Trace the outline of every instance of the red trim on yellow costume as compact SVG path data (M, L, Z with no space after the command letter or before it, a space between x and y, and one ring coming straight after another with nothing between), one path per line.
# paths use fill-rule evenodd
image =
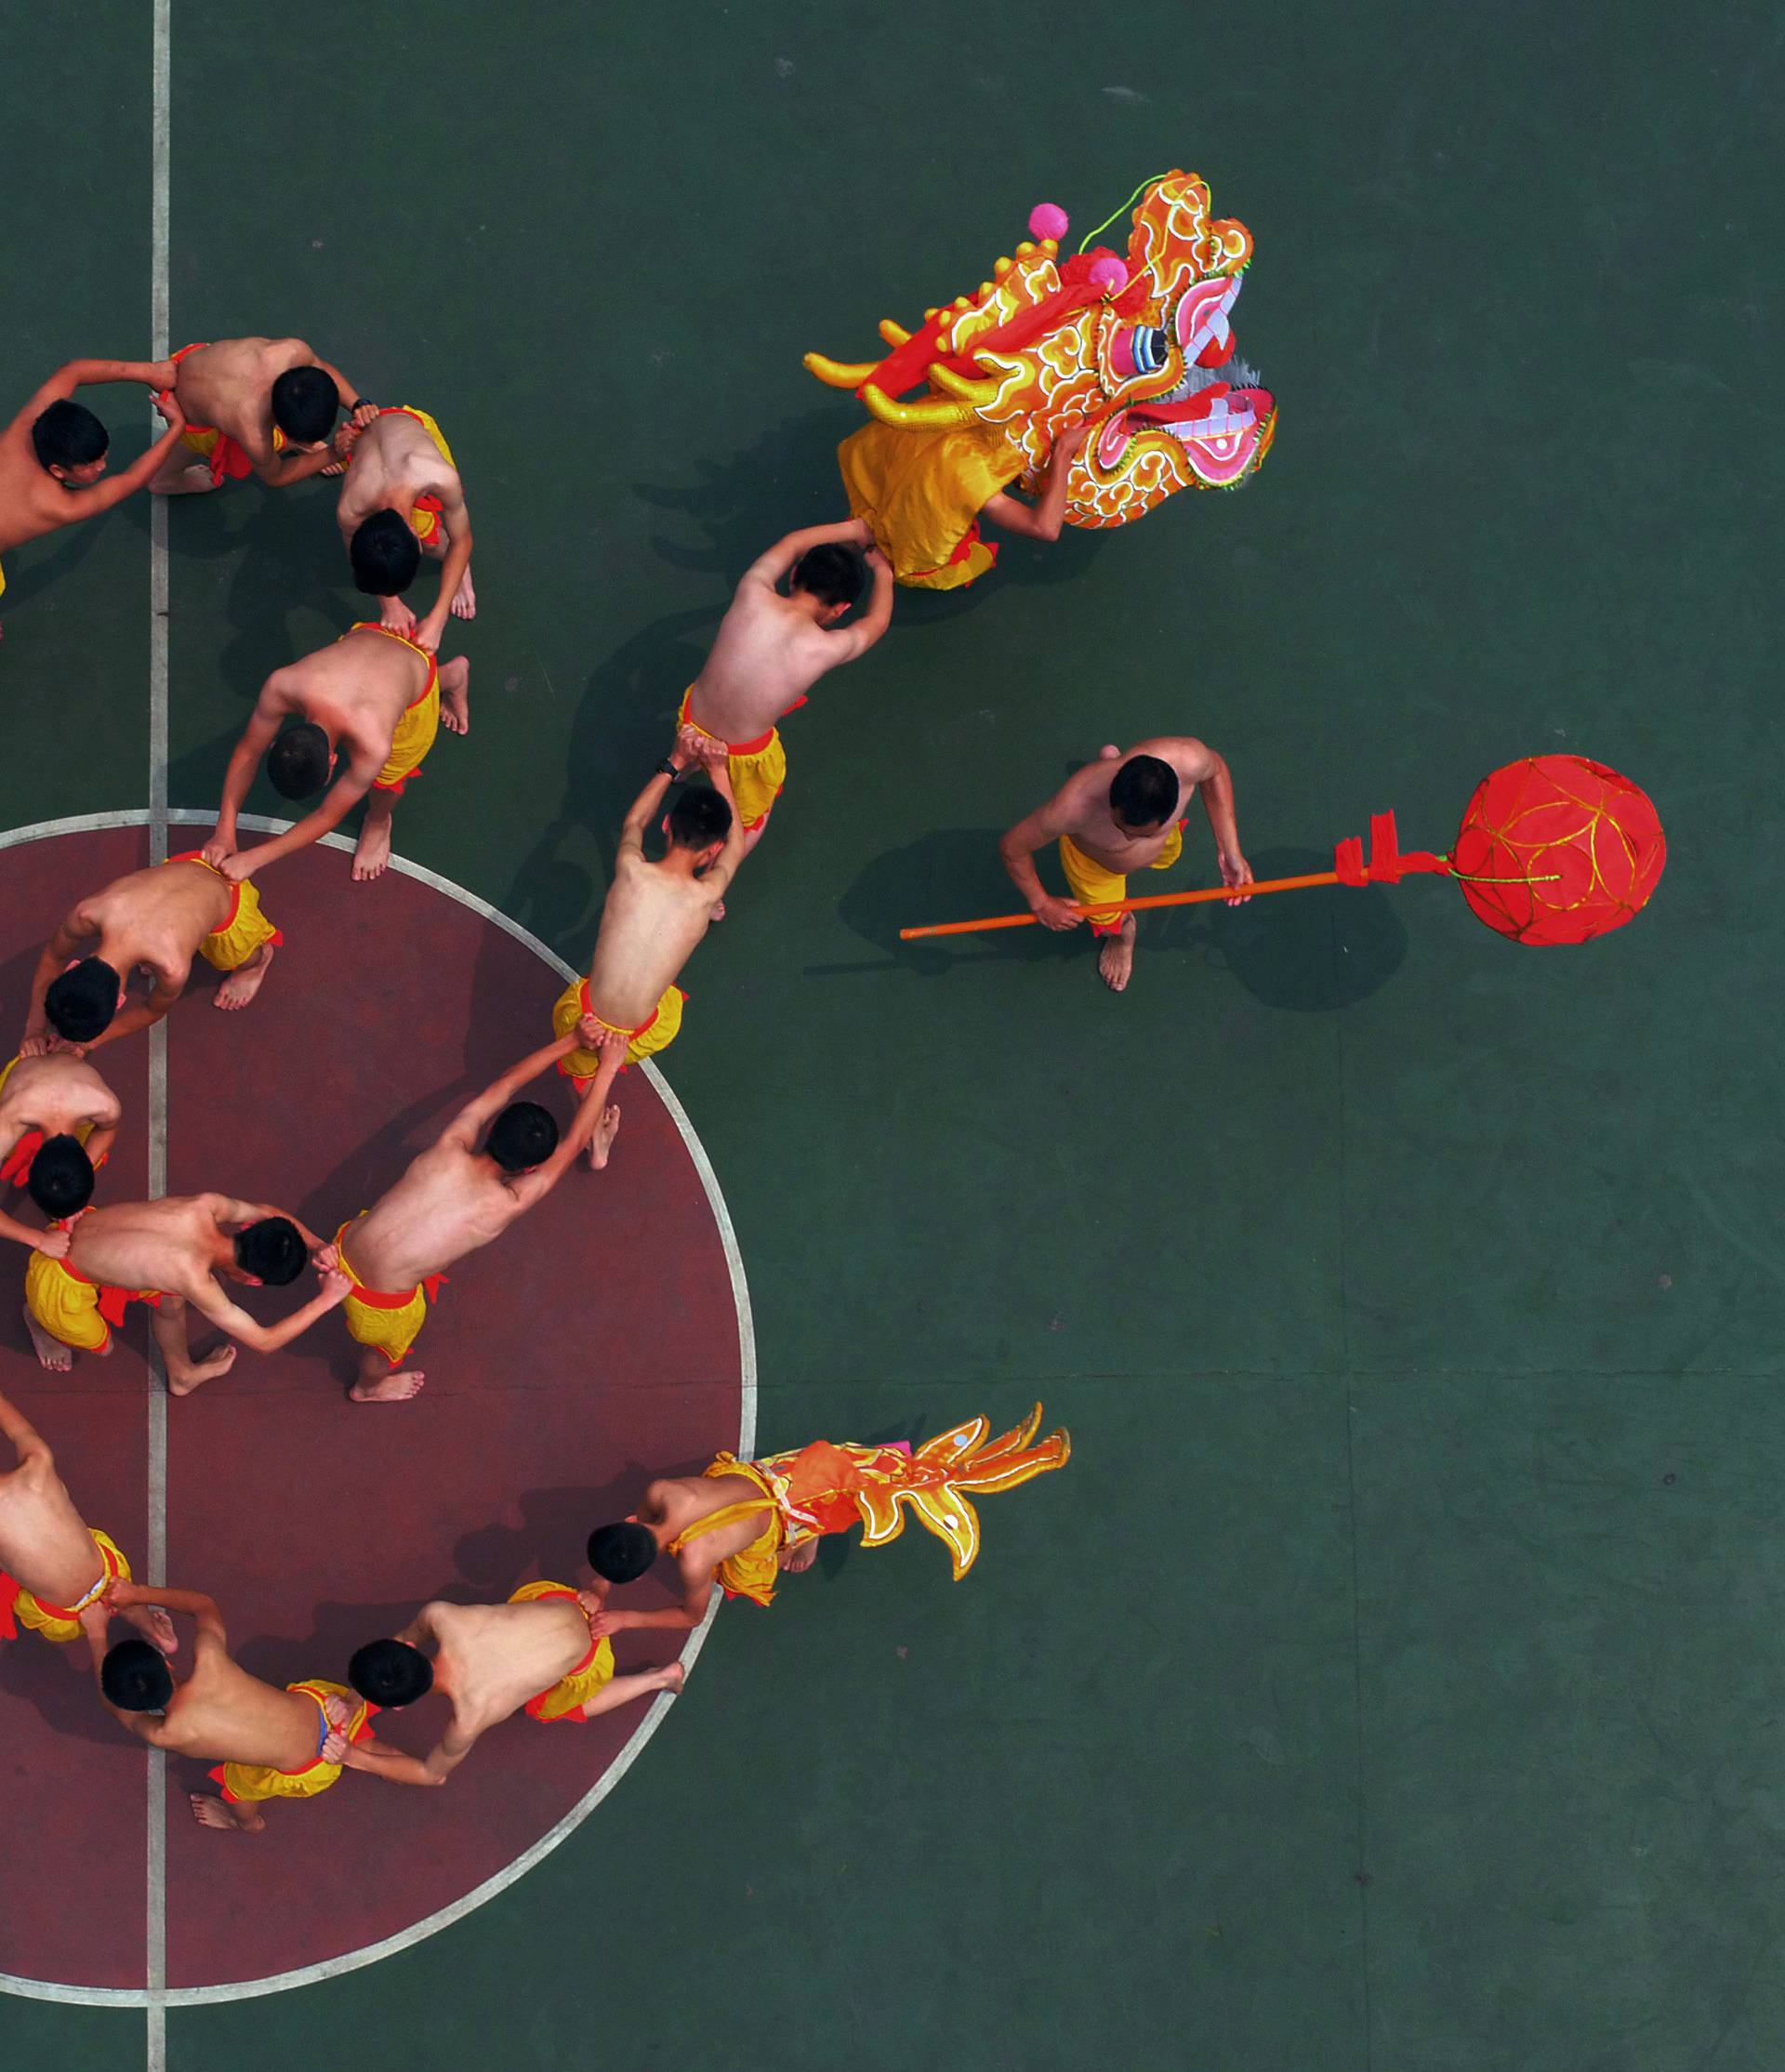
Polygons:
M548 1716L543 1709L562 1683L584 1674L595 1660L602 1645L602 1640L592 1635L585 1656L551 1686L528 1700L523 1709L529 1716L544 1723L553 1723L576 1717L575 1713L562 1713ZM576 1602L578 1592L567 1587L538 1591L534 1603L561 1598Z
M318 1702L321 1728L316 1754L309 1762L294 1770L277 1774L290 1777L302 1776L318 1767L324 1761L322 1750L331 1731L326 1713ZM364 1710L349 1737L355 1746L372 1735L371 1719L382 1709L369 1701L363 1701ZM218 1785L221 1797L230 1803L245 1803L230 1788L226 1780L228 1763L219 1763L207 1772L208 1778ZM314 1696L314 1693L305 1692L305 1696Z
M168 857L168 864L194 862L230 884L231 892L231 905L226 918L215 929L207 932L211 935L225 934L234 926L239 910L242 888L241 880L229 880L224 874L203 857L202 851L190 851ZM269 940L273 946L283 946L284 939L281 930L275 929Z

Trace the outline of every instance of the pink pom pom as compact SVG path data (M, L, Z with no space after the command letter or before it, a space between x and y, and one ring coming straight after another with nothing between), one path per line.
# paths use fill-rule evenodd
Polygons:
M1108 293L1119 292L1127 284L1129 278L1128 269L1122 260L1113 256L1105 256L1092 262L1087 277L1094 286Z
M1069 227L1069 219L1065 211L1057 205L1043 202L1033 209L1028 219L1028 228L1032 236L1038 240L1051 239L1057 242L1064 237Z

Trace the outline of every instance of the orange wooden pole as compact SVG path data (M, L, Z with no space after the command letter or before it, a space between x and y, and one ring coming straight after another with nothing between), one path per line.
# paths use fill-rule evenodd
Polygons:
M1025 913L957 922L903 929L899 932L901 941L1039 925L1035 914ZM1112 903L1109 910L1127 912L1225 900L1235 897L1235 890L1224 885L1187 891L1146 896ZM1246 898L1341 883L1337 872L1330 871L1252 883L1239 890Z

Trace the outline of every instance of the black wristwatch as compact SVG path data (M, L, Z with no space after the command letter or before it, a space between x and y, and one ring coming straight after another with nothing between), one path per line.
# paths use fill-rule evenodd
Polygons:
M667 775L673 781L679 781L684 774L684 769L676 763L667 755L655 767L656 773Z
M349 407L350 416L364 407L377 407L368 399L362 396L355 398L353 402Z

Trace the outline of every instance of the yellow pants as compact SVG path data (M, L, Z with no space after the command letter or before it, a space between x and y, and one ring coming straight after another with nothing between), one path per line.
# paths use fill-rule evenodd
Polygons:
M437 672L430 673L429 686L422 698L403 711L394 732L390 755L373 787L402 796L408 780L416 774L436 742L440 725L441 701Z
M351 1337L359 1343L381 1352L393 1369L408 1353L427 1318L428 1290L426 1283L417 1285L406 1301L399 1305L387 1306L365 1301L352 1294L341 1304L342 1314ZM343 1240L352 1226L350 1222L342 1224L335 1241L342 1270L359 1289L366 1286L347 1260Z
M663 993L653 1018L635 1031L615 1031L630 1035L626 1062L631 1065L666 1049L676 1037L681 1025L684 994L673 983ZM555 1004L552 1015L553 1033L561 1037L573 1032L583 1015L591 1013L587 979L572 983ZM558 1062L558 1071L582 1087L592 1082L601 1070L601 1052L576 1048Z
M1127 877L1111 872L1084 853L1064 835L1059 840L1060 862L1075 900L1085 909L1093 934L1118 934L1127 917L1109 904L1127 897ZM1169 868L1180 859L1183 847L1182 824L1170 830L1161 853L1149 867L1157 870Z
M612 1680L615 1669L610 1642L604 1637L593 1643L582 1665L562 1677L557 1683L527 1702L525 1709L531 1717L547 1723L576 1715L584 1705ZM507 1602L516 1603L553 1597L575 1599L576 1592L567 1585L543 1580L520 1587Z
M65 1262L33 1250L28 1261L25 1281L25 1301L32 1317L52 1338L74 1350L94 1353L103 1352L110 1342L112 1329L100 1313L102 1288L69 1269ZM145 1300L156 1291L139 1291L131 1299Z
M229 915L221 925L202 939L198 946L201 954L218 970L226 973L235 970L251 958L263 944L283 943L281 931L264 917L258 890L251 879L244 879L232 886L233 896ZM220 878L225 875L203 860L198 851L167 859L168 864L195 863Z
M765 823L787 780L786 751L777 728L772 728L760 745L752 742L737 749L728 746L727 767L738 820L747 831L754 830ZM678 726L690 726L706 739L718 739L689 718L693 685L685 693L678 715Z
M306 1696L316 1704L319 1716L318 1754L308 1763L294 1772L283 1772L270 1766L226 1762L210 1771L211 1777L222 1787L224 1798L238 1801L254 1801L278 1798L304 1799L317 1796L337 1783L344 1766L323 1761L320 1751L328 1728L322 1700L330 1695L347 1701L353 1709L345 1735L350 1741L358 1742L369 1733L370 1706L350 1688L324 1680L303 1680L285 1687L288 1692Z
M43 1635L46 1639L64 1645L80 1638L79 1614L99 1599L115 1579L131 1579L132 1572L126 1558L104 1531L87 1528L101 1561L101 1575L80 1603L67 1607L48 1606L20 1586L11 1606L18 1622ZM0 1618L4 1618L4 1602L0 1599Z

